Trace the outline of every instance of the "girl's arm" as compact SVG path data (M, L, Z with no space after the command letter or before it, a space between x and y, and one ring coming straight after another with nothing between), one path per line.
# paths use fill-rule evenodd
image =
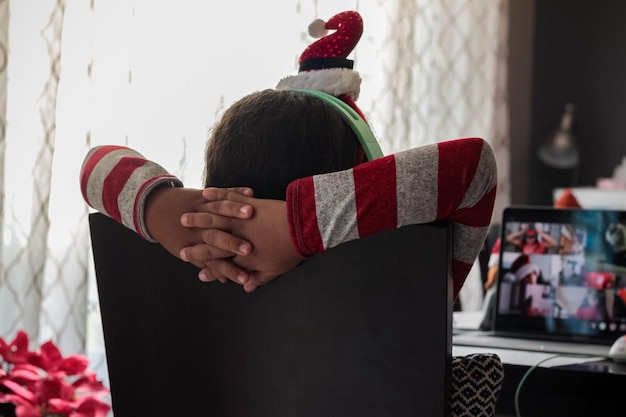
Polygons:
M83 163L80 174L80 184L83 197L89 206L121 223L137 233L143 238L152 242L157 242L147 229L144 218L146 202L148 197L152 191L159 187L183 187L182 182L159 165L147 159L137 151L127 147L110 145L94 147L88 152Z
M285 251L276 251L274 234L276 230L288 230L293 246L301 257L306 258L342 243L374 233L407 225L444 221L449 222L453 230L452 270L454 283L454 295L457 295L483 244L491 218L495 196L497 173L494 155L488 143L481 139L473 138L442 142L413 149L359 165L353 169L299 179L289 184L286 203L248 198L216 189L205 190L205 198L216 201L225 199L253 208L255 213L250 220L233 219L229 227L233 234L243 236L254 246L250 257L236 257L236 261L247 269L262 271L258 266L263 262L262 268L269 272L272 261L288 265L282 257ZM184 216L186 226L207 227L210 215L190 213ZM280 268L274 268L272 273L257 281L255 276L251 276L247 290L251 290L276 276ZM192 260L200 256L193 248L185 248L185 258ZM276 221L259 220L266 218L271 203ZM214 278L214 272L207 268L201 273Z
M202 196L202 190L182 188L182 182L159 165L147 159L137 151L121 146L108 145L92 148L86 156L81 169L80 178L81 191L86 202L94 209L114 219L134 231L143 238L151 242L158 242L174 255L180 258L180 250L185 247L202 243L203 239L215 242L214 246L204 245L204 258L220 259L238 254L249 254L250 244L218 229L223 226L217 219L213 224L214 229L203 231L183 227L180 223L180 216L187 211L207 211L207 202ZM211 265L219 267L225 275L235 276L240 270L230 263L214 261ZM237 189L241 193L251 195L250 189ZM207 266L202 262L191 261L200 268Z
M497 169L492 149L486 141L478 138L470 138L442 142L412 149L359 165L350 170L295 180L289 187L287 200L289 220L292 237L301 256L309 256L342 243L378 232L406 225L445 221L452 225L453 233L452 268L455 298L482 247L492 215L497 179Z

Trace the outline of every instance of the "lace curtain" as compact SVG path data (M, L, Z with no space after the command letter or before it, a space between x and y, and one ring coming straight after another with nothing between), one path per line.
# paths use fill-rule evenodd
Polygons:
M508 0L475 0L303 1L260 2L253 0L213 2L186 0L0 0L0 237L0 336L11 338L19 328L28 331L34 341L55 340L63 352L101 352L102 341L87 222L88 211L79 193L78 176L81 162L89 147L106 143L132 146L180 177L188 186L199 187L206 132L228 105L251 91L273 87L280 78L297 72L297 56L311 42L306 26L316 17L327 18L341 10L358 9L364 17L365 33L353 55L356 69L364 76L359 106L365 111L386 153L451 138L479 135L494 144L500 168L498 207L508 203L508 151L506 75Z

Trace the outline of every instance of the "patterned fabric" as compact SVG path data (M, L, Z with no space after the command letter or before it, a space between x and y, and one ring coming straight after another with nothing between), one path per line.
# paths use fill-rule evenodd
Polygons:
M306 257L333 247L341 243L378 232L412 224L422 224L437 221L451 222L453 231L452 266L455 299L482 247L491 219L496 189L497 169L492 149L487 142L477 137L447 141L415 148L358 165L353 169L296 180L290 184L287 193L288 216L293 240L299 253Z
M85 158L81 170L80 179L81 191L84 199L89 205L139 234L143 238L152 242L156 242L149 234L144 221L144 205L148 195L154 188L161 184L166 183L172 186L183 186L182 182L159 165L146 159L139 153L129 148L121 146L108 145L92 148Z
M499 396L504 375L503 365L499 357L494 354L473 354L466 356L453 358L452 367L451 413L452 417L489 417L495 415L497 401Z

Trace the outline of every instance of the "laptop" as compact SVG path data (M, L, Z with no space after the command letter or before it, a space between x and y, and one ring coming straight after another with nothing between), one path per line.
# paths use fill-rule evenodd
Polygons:
M498 279L492 311L492 331L468 331L453 337L454 345L476 346L606 357L613 342L621 335L626 334L626 211L605 209L560 209L533 206L529 207L509 207L504 210L501 225Z

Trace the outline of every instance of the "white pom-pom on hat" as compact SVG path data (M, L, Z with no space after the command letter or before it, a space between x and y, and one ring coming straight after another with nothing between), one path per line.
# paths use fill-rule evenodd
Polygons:
M326 22L323 20L318 18L311 22L308 27L308 31L309 35L315 38L320 38L327 35L329 31L326 27Z

